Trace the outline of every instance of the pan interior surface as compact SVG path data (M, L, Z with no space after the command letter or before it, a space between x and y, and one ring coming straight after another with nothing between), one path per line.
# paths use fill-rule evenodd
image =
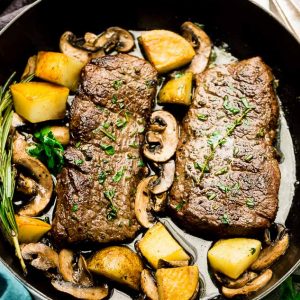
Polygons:
M226 42L230 47L230 52L239 59L244 59L259 55L272 69L275 76L279 81L278 95L281 102L279 150L283 153L280 167L282 176L279 197L279 210L276 221L280 223L285 223L291 234L291 240L290 247L284 258L273 266L274 275L270 283L263 289L248 299L260 299L282 282L300 263L300 219L297 214L300 209L300 194L299 187L296 177L300 170L300 159L298 155L300 147L300 123L297 116L300 111L300 87L297 81L299 77L300 65L299 55L300 51L300 46L294 37L290 34L271 16L250 2L237 0L225 1L220 0L200 1L185 5L169 2L161 3L155 0L146 5L137 5L131 2L113 3L102 3L98 1L87 0L80 4L69 1L45 0L37 4L12 23L0 36L0 83L4 81L13 71L22 72L27 58L40 50L49 50L58 51L58 43L60 35L66 30L70 30L80 36L86 31L99 32L110 26L118 26L133 30L144 30L160 28L178 31L184 21L189 20L200 23L205 25L205 30L216 45ZM178 235L180 242L185 245L199 266L202 282L201 299L211 299L219 294L207 271L206 253L212 242L189 235L176 226L168 217L161 220L173 232ZM21 281L32 289L44 299L61 299L61 294L56 291L42 274L30 269L28 277L24 277L12 250L1 238L0 258ZM129 299L124 293L114 290L112 299Z

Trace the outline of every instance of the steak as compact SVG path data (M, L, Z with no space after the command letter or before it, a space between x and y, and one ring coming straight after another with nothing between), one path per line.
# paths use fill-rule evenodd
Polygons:
M262 229L270 226L276 215L278 204L278 193L280 181L280 172L273 145L275 141L278 118L278 102L273 87L273 78L270 68L258 57L228 65L220 66L208 70L196 77L196 88L192 104L183 121L181 137L177 152L175 180L170 194L169 206L173 216L184 227L197 234L201 233L223 235L246 235L255 233Z
M70 146L66 149L65 156L66 165L58 177L57 186L57 205L53 222L52 233L56 242L61 244L88 241L102 243L130 239L134 237L139 228L134 212L134 203L136 187L142 176L142 167L140 149L144 136L144 130L151 111L152 101L156 92L157 74L154 68L146 61L130 55L118 54L95 59L86 65L82 72L82 81L77 94L71 106L70 119L70 127L71 137Z

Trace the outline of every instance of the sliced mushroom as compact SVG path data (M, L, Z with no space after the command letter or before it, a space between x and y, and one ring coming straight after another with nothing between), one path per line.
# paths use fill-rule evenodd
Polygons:
M74 277L76 278L76 282L81 285L87 287L89 287L93 285L93 279L91 274L89 270L88 271L87 263L83 256L81 254L78 261L78 269L73 276Z
M147 297L147 299L153 300L157 300L159 299L158 290L155 282L153 277L148 269L144 269L141 273L141 286L142 290L145 294Z
M207 68L211 52L211 42L209 37L200 27L195 24L191 22L184 22L181 27L183 37L186 38L195 49L196 50L196 54L193 59L188 69L190 71L195 75L201 73Z
M165 193L154 195L154 197L155 201L153 209L156 212L161 212L165 210L167 202L167 192L163 192Z
M259 256L255 262L251 265L251 269L255 271L260 271L265 269L271 266L275 261L279 259L280 256L284 255L289 245L289 236L287 232L285 232L285 233L281 238L265 248L260 252Z
M271 280L272 276L272 272L269 268L262 273L262 274L255 278L255 279L244 286L240 288L234 289L229 288L225 287L222 287L222 292L224 296L228 298L232 298L239 295L248 295L259 290L265 286L266 286L269 281Z
M50 201L53 189L53 184L52 180L51 175L46 167L37 159L27 154L26 150L28 146L27 142L23 138L20 134L16 133L13 144L13 162L18 165L22 166L28 170L36 180L38 186L37 188L37 192L33 200L28 204L21 208L18 215L29 216L36 216L42 211L43 211Z
M223 285L229 288L239 288L244 286L248 283L254 279L258 276L257 273L249 271L242 274L239 278L235 280L228 277L222 274L218 273L216 273L214 274L216 279Z
M160 194L166 192L172 186L174 178L175 170L175 163L174 159L160 165L160 175L157 179L152 181L149 183L149 187L150 191L154 194Z
M178 142L178 128L176 120L173 115L168 112L160 110L161 111L155 111L151 116L149 129L146 135L146 142L143 148L144 155L149 159L156 162L165 162L169 160L174 154L176 150Z
M72 32L68 31L61 36L59 45L60 49L61 52L78 60L85 64L89 61L89 53L87 50L81 49L75 46L74 45L77 40L77 38Z
M56 140L60 142L63 145L68 145L70 141L70 135L69 128L65 126L51 126L50 129L54 136Z
M104 53L108 53L114 49L115 49L118 43L119 39L118 34L112 31L108 32L110 31L107 30L101 34L97 38L94 43L94 46L98 49L102 49L106 52Z
M155 180L156 176L151 176L146 178L145 178L138 184L137 189L135 201L135 214L139 222L143 227L148 228L152 227L154 225L153 220L153 218L149 211L150 211L151 207L150 198L150 193L148 187L149 183L151 180Z
M189 265L189 261L188 260L176 261L167 261L163 259L159 259L158 264L158 269L163 268L167 268L182 267L187 266Z
M57 280L52 280L51 283L53 287L60 291L71 295L76 298L81 299L99 300L104 298L107 297L109 291L107 287L106 286L92 287L85 287L80 285L76 285L70 282L68 282Z
M74 254L73 251L66 249L62 249L59 254L59 271L65 281L76 283L73 277L73 274L74 272L72 263L74 258Z
M31 75L35 74L36 65L37 59L37 55L36 55L29 57L29 58L26 65L25 69L21 77L21 79L23 79Z
M31 265L36 268L40 270L46 271L52 268L57 268L59 265L58 259L58 255L53 249L46 245L42 243L31 243L23 246L21 250L22 256L25 260L31 260Z
M122 28L118 27L111 27L106 30L107 33L112 33L117 34L118 38L118 42L116 46L116 50L119 52L125 53L131 51L134 47L135 46L134 39L133 35L128 31Z
M36 194L37 192L38 186L36 182L32 179L29 177L24 176L21 172L17 180L16 190L26 195L32 196Z

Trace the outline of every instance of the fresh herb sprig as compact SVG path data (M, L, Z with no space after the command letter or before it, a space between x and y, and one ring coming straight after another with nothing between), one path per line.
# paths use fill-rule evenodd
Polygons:
M50 128L51 127L44 127L39 132L35 132L34 136L38 142L27 149L28 154L39 159L47 166L51 173L55 175L60 172L64 164L64 160L63 156L64 152L64 148L60 142L56 140ZM78 164L80 164L79 162L78 160Z
M15 252L20 262L22 268L25 274L27 273L26 266L22 257L18 237L18 229L15 217L13 205L12 201L15 187L15 172L12 166L12 138L10 134L11 124L12 126L13 110L12 96L8 87L12 82L15 72L0 89L0 226L3 233L7 240L13 244L15 248ZM33 76L30 76L23 80L23 82L27 82L31 80Z

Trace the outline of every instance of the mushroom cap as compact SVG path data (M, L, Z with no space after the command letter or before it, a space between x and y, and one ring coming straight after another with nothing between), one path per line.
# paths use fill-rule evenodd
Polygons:
M195 49L196 50L196 54L193 59L188 69L190 71L195 75L202 73L206 69L208 65L212 47L210 39L206 33L197 25L191 22L187 21L182 24L181 28L183 37L186 38Z
M166 111L159 110L152 113L150 120L150 124L148 132L146 134L146 143L144 144L143 151L144 155L149 159L156 162L165 162L169 160L174 154L176 150L178 142L178 129L177 122L173 115Z
M141 286L142 290L145 294L147 297L147 299L153 300L157 300L159 299L158 290L153 277L148 269L144 269L141 274Z

